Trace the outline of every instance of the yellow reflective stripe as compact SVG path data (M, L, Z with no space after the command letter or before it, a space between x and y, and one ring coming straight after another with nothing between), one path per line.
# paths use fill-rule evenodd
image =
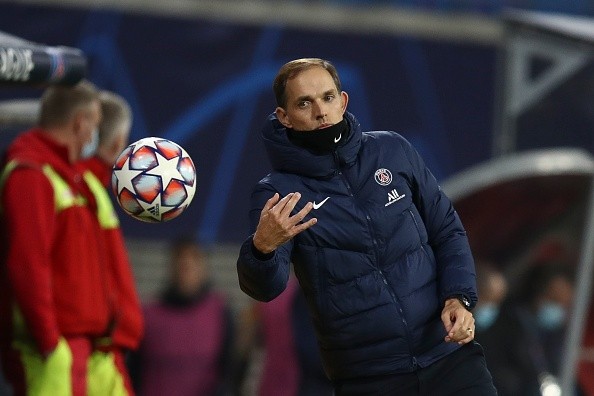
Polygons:
M100 225L105 229L113 229L119 227L119 220L116 213L109 195L106 189L98 178L90 171L85 171L83 177L94 196L97 204L97 215Z
M2 171L2 173L0 176L0 191L6 179L12 170L16 167L18 163L17 162L13 160L8 163L7 164Z
M80 194L75 195L67 182L48 164L44 164L42 167L42 171L50 182L54 191L54 204L57 213L67 208L74 206L85 206L87 203L86 199ZM3 170L0 176L0 190L9 174L19 165L19 161L13 160L8 163Z
M49 165L45 164L42 168L43 173L47 176L54 189L54 200L56 211L59 212L73 206L85 206L87 202L85 198L79 194L75 195L66 181Z
M1 192L6 179L13 169L17 166L17 162L15 161L11 161L2 169L2 173L0 175L0 194ZM3 211L1 203L0 202L0 213L1 215Z
M14 346L20 351L20 355L24 370L28 396L72 396L72 379L71 375L72 359L72 353L65 339L60 338L56 347L48 357L44 360L42 357L31 344L20 342L13 342Z
M42 358L35 343L27 330L24 319L20 310L16 305L13 305L13 319L14 339L12 343L13 348L19 351L19 355L25 376L26 386L28 396L48 396L52 395L63 396L68 396L72 395L71 367L72 363L72 356L71 351L65 339L60 338L56 347L45 359Z
M90 356L87 367L88 371L87 382L87 392L88 396L103 396L107 395L114 396L127 396L128 394L123 377L116 365L114 354L111 352L107 353L99 351L95 351Z

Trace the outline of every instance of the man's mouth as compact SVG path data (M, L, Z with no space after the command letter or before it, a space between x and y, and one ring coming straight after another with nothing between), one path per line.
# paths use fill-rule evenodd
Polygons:
M330 124L324 123L326 124L322 124L317 128L320 129L324 129L332 126L332 124Z

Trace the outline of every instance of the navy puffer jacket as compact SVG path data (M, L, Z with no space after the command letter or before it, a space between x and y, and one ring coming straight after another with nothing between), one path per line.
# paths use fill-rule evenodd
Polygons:
M418 367L424 367L457 349L459 345L443 341L446 334L440 315L446 297L463 294L474 304L477 300L473 259L464 229L450 202L414 148L399 134L387 131L362 133L360 125L350 113L345 114L350 130L347 142L332 154L316 155L291 143L284 127L273 114L269 118L263 131L263 138L274 170L257 184L251 198L250 222L254 232L265 202L277 192L282 196L299 191L302 195L294 214L310 201L317 204L306 219L313 215L319 220L316 224L277 249L269 260L260 260L263 255L254 255L251 236L242 245L237 267L241 289L256 300L271 301L286 288L291 263L308 300L326 372L332 380L414 371Z

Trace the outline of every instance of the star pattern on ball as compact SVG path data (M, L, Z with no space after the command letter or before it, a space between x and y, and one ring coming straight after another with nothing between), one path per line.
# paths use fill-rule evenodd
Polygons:
M146 137L131 144L120 154L112 171L112 189L118 203L125 212L136 219L147 222L159 222L168 221L178 216L188 207L194 196L196 171L190 157L185 150L174 142L164 138L152 137ZM177 180L172 187L171 180Z
M124 188L131 192L134 193L135 190L132 181L135 177L143 172L142 170L138 170L130 169L129 166L130 157L128 157L125 162L121 169L115 169L114 173L118 181L117 185L118 185L117 192L118 196ZM119 176L123 173L123 177Z
M156 146L157 140L154 138L147 137L149 138L143 138L136 142L132 152L132 154L136 153L138 150L144 147L151 147L155 149L155 151L159 151L158 150L157 144Z
M172 179L176 179L182 181L184 181L183 177L179 171L177 167L179 162L180 157L175 157L171 159L168 159L160 154L159 152L155 152L156 157L158 165L149 171L145 172L148 174L159 176L161 177L162 181L163 190L165 190L169 184Z
M139 214L140 217L151 218L157 221L161 221L162 215L176 208L162 205L162 195L158 194L152 202L145 202L142 200L138 200L138 202L143 209L143 212Z

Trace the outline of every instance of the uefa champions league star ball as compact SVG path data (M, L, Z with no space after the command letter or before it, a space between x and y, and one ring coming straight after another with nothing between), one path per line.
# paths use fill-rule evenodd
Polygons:
M186 209L193 199L196 188L196 173L194 163L188 154L181 146L165 138L153 137L146 137L131 144L120 154L113 167L112 174L112 190L118 203L125 212L136 219L147 222L165 222L177 217Z

